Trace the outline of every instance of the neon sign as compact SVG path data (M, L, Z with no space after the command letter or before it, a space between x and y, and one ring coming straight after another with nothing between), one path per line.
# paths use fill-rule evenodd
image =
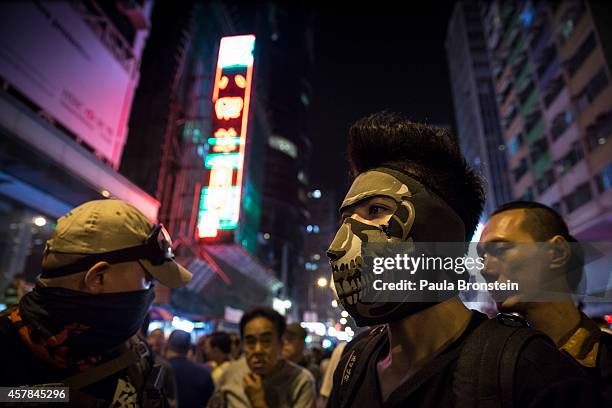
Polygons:
M250 98L252 82L255 39L255 35L240 35L242 36L222 37L220 44L212 100L214 108L211 137L207 139L206 152L203 165L207 169L206 178L201 191L196 234L196 238L217 238L223 231L237 229L239 216Z

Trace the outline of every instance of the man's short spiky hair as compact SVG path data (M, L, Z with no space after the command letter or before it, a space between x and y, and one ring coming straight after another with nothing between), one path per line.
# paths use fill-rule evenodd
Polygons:
M395 113L384 111L360 119L349 129L348 155L351 172L354 177L361 173L376 167L387 165L400 169L423 184L439 196L458 214L465 224L466 239L470 239L476 228L484 205L485 197L483 181L466 162L461 153L457 141L448 130L424 124L412 122Z

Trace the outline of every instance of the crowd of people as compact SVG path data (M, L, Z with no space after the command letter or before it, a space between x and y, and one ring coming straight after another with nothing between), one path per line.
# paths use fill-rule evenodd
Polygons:
M341 343L324 362L317 351L305 351L306 331L269 307L257 306L243 314L238 333L215 332L194 342L190 333L175 329L167 338L161 329L148 333L147 317L157 283L176 289L189 283L192 274L175 261L170 237L162 225L153 225L137 208L116 199L87 202L61 217L46 247L36 286L15 305L0 314L0 386L70 387L70 405L82 407L247 407L251 408L352 407L575 407L608 406L612 400L612 338L576 306L572 294L583 272L584 256L562 217L554 209L538 203L520 201L506 204L490 215L477 248L484 261L483 276L490 282L510 280L545 286L558 298L534 300L517 294L503 297L493 293L501 314L493 318L467 308L455 290L446 291L436 301L368 302L361 299L365 243L392 244L418 242L465 242L473 235L484 208L484 182L465 161L455 138L447 130L413 122L386 111L360 119L349 131L348 156L354 180L341 205L342 222L328 252L339 302L364 331L347 344ZM546 249L522 244L547 243Z
M308 350L306 346L307 331L298 323L286 324L283 316L271 308L257 307L246 313L240 324L240 333L221 331L215 331L208 335L200 336L194 343L190 333L175 328L166 339L164 330L159 328L143 333L156 361L165 367L164 392L171 406L194 407L313 407L319 397L318 406L324 406L330 390L320 392L322 377L327 374L326 388L330 389L333 368L329 373L331 351L323 354L318 346ZM339 357L335 359L337 365Z

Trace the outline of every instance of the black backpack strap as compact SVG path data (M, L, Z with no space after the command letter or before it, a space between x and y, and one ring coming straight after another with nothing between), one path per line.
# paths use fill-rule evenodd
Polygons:
M356 389L362 385L362 379L367 369L368 360L367 356L370 356L372 351L378 343L384 336L386 330L386 326L378 326L358 336L349 343L343 352L341 359L335 372L335 379L332 393L337 393L336 397L340 403L340 407L349 407L356 406L353 400L357 393Z
M517 362L522 351L526 344L536 337L550 341L544 334L532 329L527 321L517 316L504 314L499 314L496 318L485 321L469 335L460 353L453 381L453 389L456 399L455 408L509 408L514 407L514 382Z
M61 381L72 389L70 390L84 388L121 371L127 368L131 381L137 390L143 387L145 381L144 372L147 367L147 359L149 355L148 349L139 338L133 337L120 346L121 354L117 357L81 373L71 376Z
M81 389L121 371L132 365L137 363L140 358L139 354L134 349L129 349L118 357L108 361L100 365L83 372L67 378L61 381L72 389Z

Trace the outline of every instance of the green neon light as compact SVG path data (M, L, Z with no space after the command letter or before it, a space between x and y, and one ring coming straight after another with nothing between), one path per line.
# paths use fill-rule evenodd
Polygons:
M243 160L242 154L238 153L213 153L207 155L205 159L205 166L208 170L214 167L229 167L235 169L242 168Z
M225 137L223 138L208 138L208 144L211 145L215 145L219 144L226 145L238 145L242 142L240 137ZM220 140L223 140L223 142L219 143Z

